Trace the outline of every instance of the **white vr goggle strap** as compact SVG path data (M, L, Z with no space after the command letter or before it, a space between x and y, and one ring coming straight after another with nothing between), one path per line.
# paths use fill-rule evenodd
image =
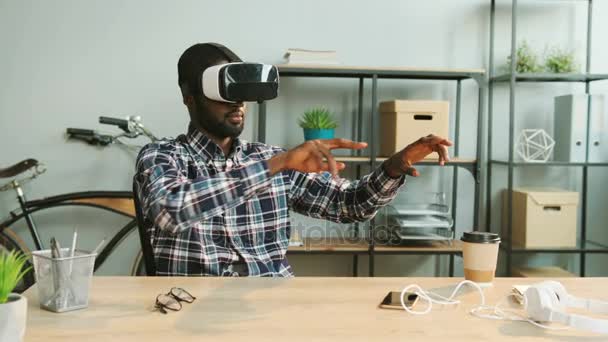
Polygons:
M232 103L237 102L261 102L278 97L279 77L277 66L259 63L234 62L212 66L204 70L201 81L204 95L208 98L216 101Z

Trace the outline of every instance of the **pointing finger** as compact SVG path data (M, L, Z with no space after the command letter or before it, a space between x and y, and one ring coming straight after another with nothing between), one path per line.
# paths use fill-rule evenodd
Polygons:
M334 139L320 140L320 142L324 144L328 149L346 148L347 149L361 149L367 147L368 144L365 142L356 142L348 139L336 138Z

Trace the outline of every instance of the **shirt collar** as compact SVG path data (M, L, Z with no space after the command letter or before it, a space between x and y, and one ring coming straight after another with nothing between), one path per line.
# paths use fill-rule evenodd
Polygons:
M223 152L221 148L212 140L205 134L196 129L190 129L186 137L186 138L190 146L194 149L196 153L203 157L204 159L213 160L219 157L226 157ZM243 145L242 141L237 137L233 139L233 142L231 152L229 153L229 157L234 154L238 155L242 151Z

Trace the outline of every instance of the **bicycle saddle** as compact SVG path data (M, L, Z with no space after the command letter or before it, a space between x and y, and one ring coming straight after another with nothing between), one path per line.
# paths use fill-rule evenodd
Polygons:
M13 177L22 173L38 165L38 161L34 159L27 159L6 168L0 169L0 178L6 178Z

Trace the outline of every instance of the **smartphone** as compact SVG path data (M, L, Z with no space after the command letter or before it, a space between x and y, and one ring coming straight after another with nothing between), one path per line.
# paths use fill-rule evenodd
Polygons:
M394 309L403 310L400 299L401 293L400 291L392 291L387 294L379 305L380 308L387 309ZM405 305L409 308L413 308L418 300L418 295L410 292L406 292L404 298Z

